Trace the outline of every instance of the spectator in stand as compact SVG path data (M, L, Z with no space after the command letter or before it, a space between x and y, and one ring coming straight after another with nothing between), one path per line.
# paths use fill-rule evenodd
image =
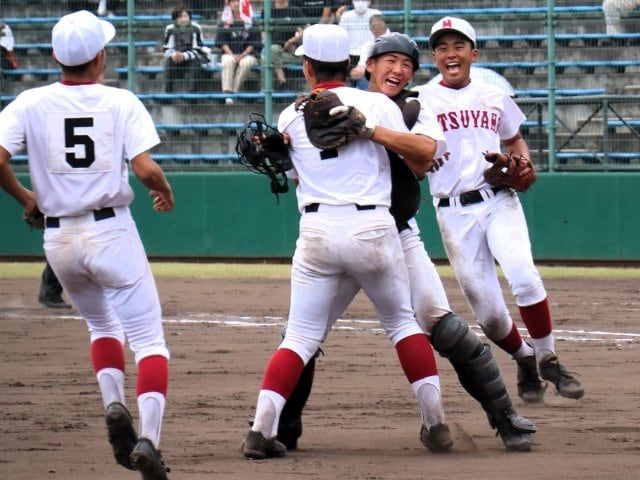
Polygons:
M350 57L351 65L357 65L359 61L361 47L368 41L372 42L374 38L369 28L369 19L374 15L382 15L378 9L369 8L371 2L367 0L352 0L353 10L349 10L343 13L340 18L339 25L346 29L348 33L350 46Z
M622 17L628 15L636 9L640 7L640 0L604 0L602 6L604 14L606 26L606 31L609 35L625 33L622 23Z
M306 25L319 23L324 24L333 23L333 11L337 6L334 1L330 0L329 1L321 0L292 0L291 4L300 8L304 13Z
M237 93L241 88L247 75L253 66L257 64L257 59L255 55L260 49L260 33L252 28L251 24L245 22L240 10L241 0L229 0L233 18L231 23L224 24L217 32L216 43L222 51L221 63L222 67L221 83L223 92L230 93ZM233 104L233 98L229 97L225 99L225 104Z
M390 33L385 20L382 16L375 14L369 20L369 28L374 38L374 39L364 43L361 48L357 65L352 68L350 72L350 76L355 87L364 90L368 90L369 82L365 77L366 63L369 56L369 51L376 39L383 34Z
M14 45L15 43L12 31L9 25L0 20L0 66L2 70L16 69L18 65L14 50Z
M239 7L240 15L245 24L252 24L254 12L250 0L240 0ZM220 15L220 21L223 25L233 23L234 19L231 6L229 0L225 0L223 8Z
M276 0L271 11L271 17L273 21L271 55L274 71L277 81L276 87L283 88L287 81L284 71L285 64L299 64L299 58L294 55L295 50L301 41L305 14L299 7L290 5L288 0Z
M164 49L164 55L166 59L165 69L166 81L165 92L170 93L176 91L193 91L197 80L202 78L202 65L209 62L209 48L204 46L201 27L194 21L192 21L190 11L185 7L177 7L172 12L172 23L165 28Z

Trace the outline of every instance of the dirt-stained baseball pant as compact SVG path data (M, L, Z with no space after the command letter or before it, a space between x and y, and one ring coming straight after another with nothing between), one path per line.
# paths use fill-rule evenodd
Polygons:
M521 204L516 194L504 191L477 204L461 206L455 201L451 201L451 206L436 208L437 219L448 256L456 273L457 279L478 322L490 339L498 340L508 336L513 323L503 297L496 270L495 259L500 265L518 306L522 307L535 304L545 299L547 295L541 279L533 261L527 226Z
M415 218L411 218L408 223L411 228L405 229L399 234L404 257L408 272L412 305L417 320L426 333L430 333L432 327L437 320L451 311L444 287L435 267L428 254L420 237L420 231ZM327 334L334 324L352 302L360 287L353 277L349 275L344 275L340 282L330 313Z
M284 340L280 346L294 351L306 362L314 355L334 319L328 317L345 275L349 274L371 300L375 307L382 326L394 345L408 336L421 333L421 329L415 320L411 306L408 275L394 220L387 209L380 207L373 210L357 211L355 205L330 206L321 204L317 212L303 214L300 223L300 234L293 260L291 285L292 291L289 318Z
M137 363L143 358L159 355L169 359L161 322L161 309L156 286L138 231L127 207L114 207L115 216L96 221L93 212L74 217L62 217L58 219L59 227L45 229L44 240L45 254L73 305L86 320L91 336L91 341L106 337L115 338L123 342L126 336Z

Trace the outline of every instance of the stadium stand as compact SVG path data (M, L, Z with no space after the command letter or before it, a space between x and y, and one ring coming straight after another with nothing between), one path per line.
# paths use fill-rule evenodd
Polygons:
M638 131L640 53L640 13L626 23L635 26L623 34L606 35L600 0L557 0L555 13L556 75L557 83L555 94L558 100L558 146L570 141L558 155L558 162L567 166L600 165L604 162L640 166ZM264 65L254 68L245 91L233 95L234 105L225 107L219 81L220 69L215 57L204 67L208 81L196 92L167 94L163 92L164 59L162 55L161 31L170 20L169 8L161 2L139 0L134 18L136 92L152 112L164 142L154 156L167 167L233 163L235 135L250 112L261 111L266 98L260 87ZM461 0L453 10L444 1L416 0L413 4L410 32L421 47L421 68L416 77L416 84L424 83L436 74L428 47L428 31L434 20L446 15L461 16L471 21L477 30L481 56L477 65L497 71L515 87L516 98L529 118L524 126L540 169L546 166L546 107L548 66L546 24L546 0L517 1ZM11 101L22 89L52 81L60 72L51 61L50 28L65 11L63 2L2 0L3 18L14 30L19 68L2 72L0 80L0 107ZM106 83L126 88L129 84L127 16L109 17L118 30L116 41L109 45ZM306 87L298 65L291 65L287 74L291 81L286 90L273 92L275 115ZM392 30L404 30L404 13L400 0L377 0L375 6L382 10ZM205 43L213 48L217 22L215 14L198 17L205 33ZM620 93L628 100L615 102L612 107L606 99ZM262 2L253 0L258 26ZM604 114L609 108L616 108L616 114ZM608 142L611 149L605 153L603 144Z

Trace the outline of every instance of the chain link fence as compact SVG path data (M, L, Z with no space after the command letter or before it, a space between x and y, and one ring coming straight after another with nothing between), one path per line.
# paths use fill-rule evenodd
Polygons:
M306 88L299 59L293 55L305 25L322 21L344 24L353 35L351 85L367 88L357 61L381 23L390 30L405 32L417 41L421 51L421 67L413 79L416 85L438 80L427 41L431 25L446 14L470 20L477 33L480 57L471 74L509 89L527 116L523 129L538 170L640 170L640 7L630 0L603 2L590 0L540 1L461 1L453 8L446 2L419 0L408 2L381 0L375 2L282 0L274 1L186 2L191 23L181 26L173 2L108 0L103 8L99 2L29 2L3 0L1 4L3 60L0 76L0 103L6 106L21 90L55 81L60 71L52 58L50 32L57 19L77 7L97 10L116 26L117 36L107 49L106 84L134 90L152 114L163 142L152 154L168 170L236 170L235 140L250 112L258 112L275 121L279 112ZM189 61L175 62L171 54L185 48L196 53ZM26 155L13 158L18 168L26 163ZM7 51L12 51L17 65L5 61ZM550 128L556 126L550 143ZM615 7L619 3L627 5L627 9Z

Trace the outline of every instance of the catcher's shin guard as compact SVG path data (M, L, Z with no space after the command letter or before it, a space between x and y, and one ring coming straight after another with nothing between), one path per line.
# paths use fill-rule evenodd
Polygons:
M457 373L461 384L469 394L479 402L487 414L491 427L497 429L508 450L529 450L531 446L531 434L537 430L534 424L516 413L495 360L488 345L484 344L462 319L453 313L449 313L440 319L432 329L431 338L433 346L439 353L450 361Z
M297 440L302 434L302 426L301 415L311 391L313 382L315 367L315 360L316 356L313 356L306 365L294 390L285 405L281 413L278 428L277 440L285 445L289 451L297 448Z

